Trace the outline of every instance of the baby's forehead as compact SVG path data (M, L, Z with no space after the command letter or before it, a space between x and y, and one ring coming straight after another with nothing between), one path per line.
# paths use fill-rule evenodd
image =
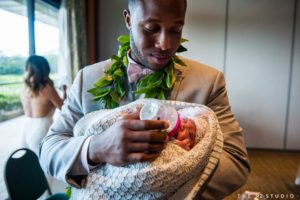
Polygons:
M196 128L196 125L193 119L188 118L184 118L180 120L182 121L182 123L187 127L192 128Z
M181 121L187 123L187 122L191 122L192 121L193 123L193 120L189 118L182 118Z
M184 117L186 118L181 118L181 121L188 122L194 123L193 122L195 121L193 119L189 118L188 118Z

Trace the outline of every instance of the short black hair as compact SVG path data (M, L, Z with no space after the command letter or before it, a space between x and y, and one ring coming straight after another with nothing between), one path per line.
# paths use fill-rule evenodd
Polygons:
M129 10L134 9L132 8L136 5L137 1L140 1L138 0L128 0L128 6ZM185 10L187 7L187 0L185 0Z
M128 8L131 10L135 5L137 0L128 0Z

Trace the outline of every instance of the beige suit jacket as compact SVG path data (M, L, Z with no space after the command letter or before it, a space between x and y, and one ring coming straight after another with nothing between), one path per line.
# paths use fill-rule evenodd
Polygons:
M179 73L177 79L168 99L203 104L208 106L216 113L224 136L224 145L223 152L217 167L205 185L199 193L196 199L221 199L233 192L245 183L250 171L250 167L244 142L242 130L233 114L228 100L224 77L222 73L215 69L200 63L187 59L183 59L187 65L187 67L176 66ZM102 105L98 102L92 102L92 96L86 91L100 78L104 75L104 71L111 66L110 59L84 68L80 70L69 92L68 97L63 106L59 117L54 122L46 138L42 141L40 151L40 161L43 168L46 172L79 188L84 186L85 180L88 173L80 158L82 153L83 145L86 139L86 136L73 137L73 128L78 120L84 115L95 110L101 109Z

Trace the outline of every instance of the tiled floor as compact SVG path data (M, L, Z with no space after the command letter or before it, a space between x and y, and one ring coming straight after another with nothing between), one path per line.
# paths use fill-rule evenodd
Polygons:
M7 159L12 152L20 147L22 131L22 127L23 127L25 122L25 118L26 117L22 116L4 122L0 122L0 198L1 200L7 198L8 196L5 185L4 180L3 174L4 170L4 166L6 162ZM65 192L65 185L61 183L56 182L56 186L51 186L52 190L53 193L60 192Z

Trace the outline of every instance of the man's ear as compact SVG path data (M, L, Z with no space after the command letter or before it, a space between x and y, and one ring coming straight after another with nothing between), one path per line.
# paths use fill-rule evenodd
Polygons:
M131 17L129 9L125 9L123 12L123 14L126 26L130 31L131 28Z

